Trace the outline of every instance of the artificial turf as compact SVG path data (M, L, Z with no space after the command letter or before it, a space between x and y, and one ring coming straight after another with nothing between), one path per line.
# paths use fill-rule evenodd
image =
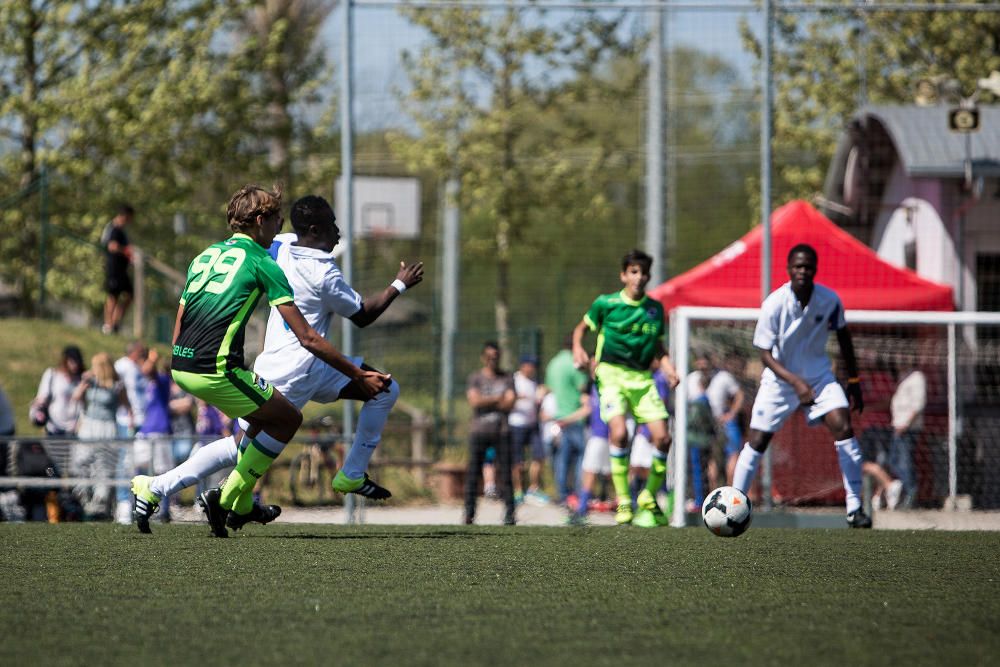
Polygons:
M701 529L434 527L281 525L251 526L229 540L210 539L203 525L156 526L154 535L139 535L133 528L101 524L0 524L0 664L168 665L183 664L495 665L766 664L994 664L1000 654L1000 568L996 533L754 529L738 539L720 539Z

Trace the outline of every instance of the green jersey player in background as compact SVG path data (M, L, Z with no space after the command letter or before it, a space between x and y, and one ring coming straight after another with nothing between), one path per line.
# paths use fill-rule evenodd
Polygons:
M617 498L616 522L620 525L633 523L633 512L628 482L629 440L626 419L630 413L638 424L647 424L656 451L645 487L638 496L637 503L640 511L649 511L653 516L655 525L666 525L669 521L656 501L656 494L665 481L667 455L671 442L667 424L668 413L652 378L652 366L658 362L671 387L677 387L678 377L661 341L665 330L663 304L645 294L645 288L650 279L651 257L640 250L632 250L623 257L620 279L625 288L616 293L598 296L573 332L573 357L578 368L587 368L589 356L583 345L584 334L589 330L597 333L595 379L599 393L601 418L608 424L611 461L611 475Z
M233 236L206 249L191 262L176 319L173 340L172 376L181 388L213 405L232 418L243 418L249 425L240 443L241 457L219 493L210 497L209 516L226 514L226 525L237 530L252 518L254 486L297 431L302 421L302 413L266 380L246 369L244 359L244 335L246 324L261 296L266 295L269 305L275 307L305 349L352 380L366 397L374 396L388 387L390 376L354 365L309 325L294 302L292 291L284 274L267 250L282 225L280 188L271 192L250 184L232 195L226 214ZM141 484L150 478L139 477L133 480L136 519L140 529L157 508L157 497Z

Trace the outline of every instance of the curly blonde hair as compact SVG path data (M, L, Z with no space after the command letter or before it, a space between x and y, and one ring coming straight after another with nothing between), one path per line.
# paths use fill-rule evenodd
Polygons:
M282 192L281 184L272 185L272 191L266 190L260 186L251 184L244 186L231 196L227 209L227 217L229 226L233 232L242 232L250 228L254 225L258 215L266 216L280 211Z

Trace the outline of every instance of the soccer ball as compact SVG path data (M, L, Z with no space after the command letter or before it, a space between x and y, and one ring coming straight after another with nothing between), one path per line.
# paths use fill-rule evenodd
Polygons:
M752 506L750 500L742 491L730 486L723 486L711 492L703 503L702 512L704 524L710 531L719 536L726 537L735 537L744 533L751 524L752 516Z

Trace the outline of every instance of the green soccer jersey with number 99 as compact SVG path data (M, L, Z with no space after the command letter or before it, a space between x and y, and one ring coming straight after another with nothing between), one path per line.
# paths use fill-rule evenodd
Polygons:
M270 307L293 301L293 293L283 272L265 249L248 236L238 233L226 240L212 245L195 258L189 266L186 283L180 301L184 309L178 336L173 348L172 369L201 374L223 373L231 368L244 368L244 335L246 324L261 296L266 293Z

